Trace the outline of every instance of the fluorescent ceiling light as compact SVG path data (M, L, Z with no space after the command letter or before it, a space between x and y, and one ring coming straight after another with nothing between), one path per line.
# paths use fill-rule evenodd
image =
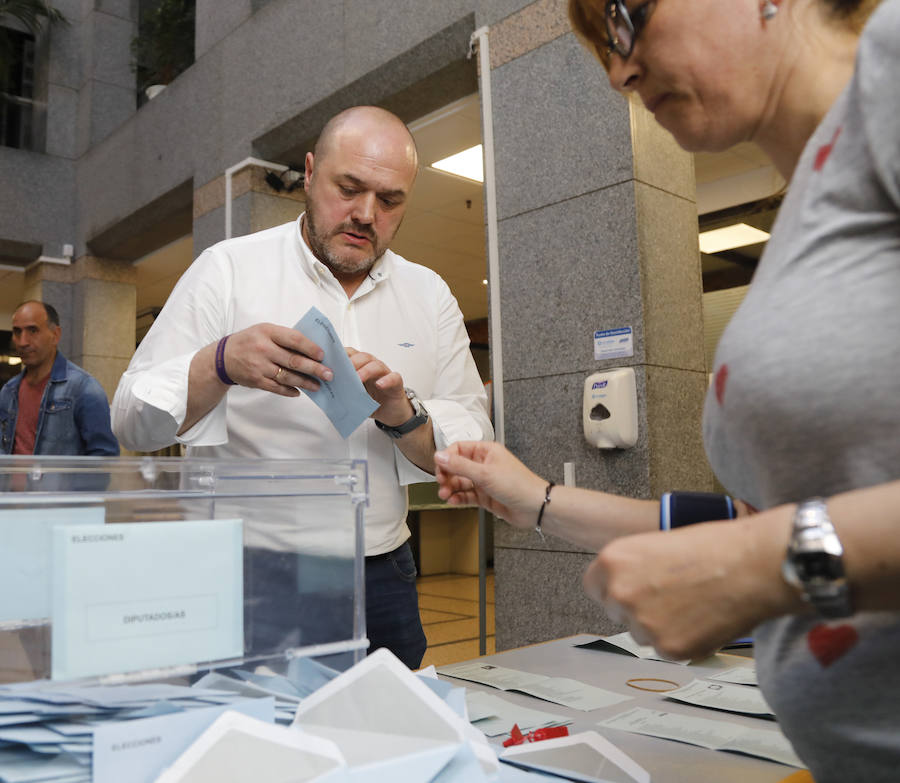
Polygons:
M703 253L712 254L735 248L759 243L768 240L770 235L766 232L742 223L729 226L700 233L699 238L700 249Z
M449 173L479 182L484 182L482 145L479 144L433 163L430 167Z
M14 366L18 365L22 363L22 358L14 356L10 356L6 359L9 365Z

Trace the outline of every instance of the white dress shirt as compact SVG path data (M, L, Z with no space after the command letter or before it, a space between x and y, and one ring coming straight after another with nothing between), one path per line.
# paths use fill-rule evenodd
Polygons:
M137 350L119 384L111 408L113 430L125 448L150 451L181 441L191 456L340 459L367 459L370 501L365 513L366 555L391 551L408 538L406 485L434 479L406 459L387 434L378 430L371 417L344 441L321 410L305 395L289 398L241 386L232 387L214 409L181 436L177 436L186 412L189 367L196 352L225 335L265 322L291 327L314 305L329 318L345 346L368 352L402 375L405 386L414 389L428 411L438 450L455 441L493 438L485 391L473 361L461 312L446 283L431 270L387 251L350 299L328 268L314 257L301 236L300 220L220 243L203 252L180 279L165 306Z

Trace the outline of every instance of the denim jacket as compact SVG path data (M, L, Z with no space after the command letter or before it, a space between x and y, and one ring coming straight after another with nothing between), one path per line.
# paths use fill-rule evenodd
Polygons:
M111 430L109 405L104 391L96 379L57 352L41 402L35 440L34 455L119 455L118 443ZM20 373L0 388L0 453L11 454L14 448L19 386L25 373Z

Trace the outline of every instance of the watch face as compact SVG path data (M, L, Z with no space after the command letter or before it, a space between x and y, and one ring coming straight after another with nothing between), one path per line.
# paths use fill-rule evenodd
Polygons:
M853 613L853 607L843 565L843 548L827 513L824 501L818 497L800 504L794 518L794 528L787 555L782 564L782 573L785 581L799 589L805 600L810 601L820 615L830 618L846 617Z
M843 577L843 569L841 559L825 552L794 552L791 556L791 560L797 575L801 583L807 584L814 582L831 581Z

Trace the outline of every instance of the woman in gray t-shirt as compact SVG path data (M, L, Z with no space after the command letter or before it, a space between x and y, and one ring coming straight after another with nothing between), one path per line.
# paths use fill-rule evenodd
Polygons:
M741 518L656 533L660 504L567 487L552 487L497 444L457 444L436 457L441 496L452 503L476 502L522 529L537 526L576 543L603 550L585 576L585 588L642 641L677 659L698 656L754 629L759 682L783 729L819 783L900 781L900 746L895 703L900 694L900 535L900 181L900 0L648 0L569 0L573 24L607 68L614 89L636 93L658 121L687 150L719 150L748 139L760 146L791 185L745 301L720 341L704 415L704 437L711 465L744 512ZM802 525L807 549L787 551L795 527ZM858 31L877 5L860 39Z

